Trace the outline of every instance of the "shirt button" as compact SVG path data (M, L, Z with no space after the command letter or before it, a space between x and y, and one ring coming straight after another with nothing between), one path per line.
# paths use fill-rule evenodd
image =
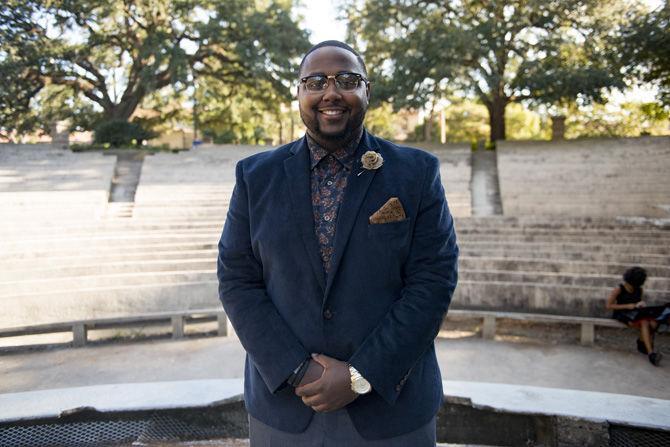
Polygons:
M333 314L331 310L329 309L325 309L323 313L323 316L326 320L330 320L333 316Z
M324 217L325 222L326 221L330 221L331 219L331 217L327 215Z

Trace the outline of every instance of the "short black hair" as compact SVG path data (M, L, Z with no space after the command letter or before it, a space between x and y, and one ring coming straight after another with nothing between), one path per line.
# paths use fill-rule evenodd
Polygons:
M644 283L647 277L646 269L638 266L629 268L623 275L624 281L636 288L641 287Z
M323 47L336 47L344 49L350 52L355 55L358 62L363 70L363 74L367 77L367 69L364 61L360 54L350 46L343 42L336 40L327 40L319 43L311 47L306 53L302 59L299 68L298 77L301 73L307 56L316 50Z

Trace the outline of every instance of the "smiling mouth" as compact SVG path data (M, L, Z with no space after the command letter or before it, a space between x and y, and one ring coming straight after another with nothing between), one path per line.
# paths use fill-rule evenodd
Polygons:
M334 117L343 115L346 111L342 109L321 109L323 110L319 110L319 112L327 116L331 116Z

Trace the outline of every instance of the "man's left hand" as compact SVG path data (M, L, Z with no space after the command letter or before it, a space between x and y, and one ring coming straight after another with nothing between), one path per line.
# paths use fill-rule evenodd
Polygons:
M321 376L318 380L296 388L295 393L302 398L303 402L318 412L327 412L337 410L347 405L359 396L351 389L351 378L348 366L346 363L322 354L316 354L311 358L323 366L324 370Z

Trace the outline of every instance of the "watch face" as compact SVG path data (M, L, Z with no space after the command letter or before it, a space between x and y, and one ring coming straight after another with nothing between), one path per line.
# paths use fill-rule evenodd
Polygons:
M359 394L364 394L369 392L371 388L371 387L368 381L362 378L359 379L354 381L354 391Z

